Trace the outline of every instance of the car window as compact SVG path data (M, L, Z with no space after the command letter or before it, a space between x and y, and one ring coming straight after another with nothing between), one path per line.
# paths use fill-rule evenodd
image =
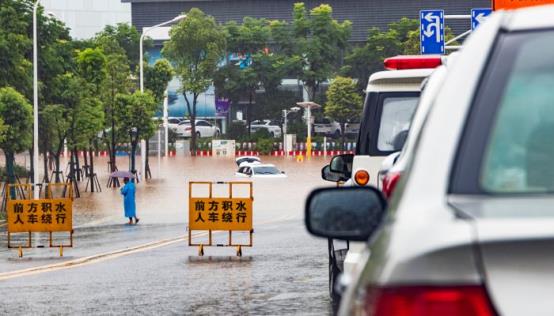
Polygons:
M274 167L268 166L260 166L262 167L257 167L253 168L254 173L258 175L273 175L281 173L279 171L279 170Z
M411 120L417 106L419 98L417 97L388 97L383 100L383 106L378 134L377 147L379 151L395 151L401 149L408 132Z
M501 88L502 92L491 134L486 150L481 172L481 185L485 191L499 193L554 192L554 101L554 59L543 52L554 51L554 33L549 32L533 39L527 39L520 45L519 50L513 61L511 73Z
M273 120L269 122L269 125L274 126L279 126L280 123L278 122L279 121Z
M209 126L209 124L207 122L203 121L198 121L196 125L199 126Z

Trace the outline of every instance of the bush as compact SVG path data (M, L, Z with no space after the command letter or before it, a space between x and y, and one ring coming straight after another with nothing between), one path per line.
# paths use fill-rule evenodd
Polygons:
M17 176L21 178L24 178L28 176L30 171L23 167L18 165L14 165L14 172L15 176ZM7 178L7 171L5 167L1 167L0 170L0 179L2 180L6 180Z
M238 140L247 137L248 135L246 125L240 122L232 122L230 125L226 136L227 136L228 139L233 139Z
M262 154L266 155L271 153L273 149L274 144L272 138L262 138L264 139L259 139L256 144L256 149Z
M272 134L266 129L265 128L257 130L255 133L252 133L250 139L253 141L258 142L259 140L266 139L273 139L273 138Z

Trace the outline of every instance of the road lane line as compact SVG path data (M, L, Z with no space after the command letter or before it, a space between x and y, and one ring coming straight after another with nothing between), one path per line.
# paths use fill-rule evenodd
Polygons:
M30 268L19 270L0 273L0 281L21 277L67 269L85 266L91 264L97 263L129 255L168 246L183 241L188 241L188 235L186 236L176 237L152 242L137 246L85 257L54 264L47 265ZM262 225L280 222L288 216L283 216L282 218L274 220L258 223L258 225ZM191 236L196 237L208 236L208 232L200 232Z

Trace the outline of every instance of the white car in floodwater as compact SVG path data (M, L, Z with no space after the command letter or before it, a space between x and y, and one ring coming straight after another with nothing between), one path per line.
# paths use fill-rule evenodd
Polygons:
M242 163L235 175L238 177L259 178L285 178L287 177L285 173L277 168L271 164L263 164L255 162L253 163Z

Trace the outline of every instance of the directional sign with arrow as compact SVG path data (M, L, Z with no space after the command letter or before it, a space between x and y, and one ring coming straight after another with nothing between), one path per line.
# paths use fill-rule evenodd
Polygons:
M445 50L444 29L444 10L422 10L420 13L420 26L421 54L444 54Z
M486 8L481 8L477 9L472 9L471 11L471 15L472 23L471 21L472 29L473 30L474 30L482 23L486 20L487 16L488 16L492 13L492 9Z

